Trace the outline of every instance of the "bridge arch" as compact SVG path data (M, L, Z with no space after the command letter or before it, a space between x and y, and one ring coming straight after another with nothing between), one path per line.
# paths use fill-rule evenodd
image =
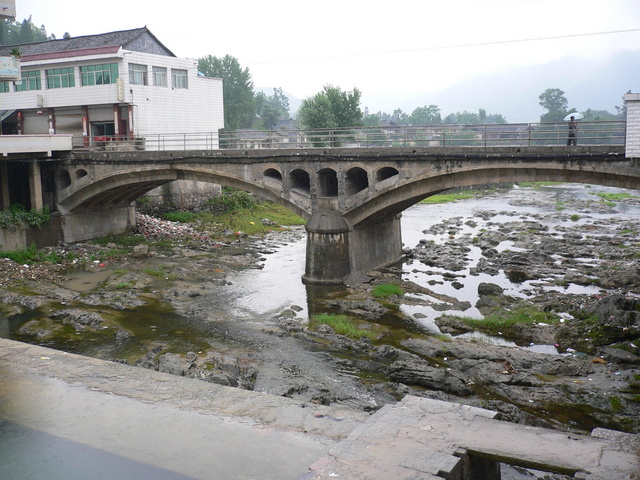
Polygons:
M339 192L338 185L339 185L337 173L333 168L323 168L317 171L318 191L318 197L339 197Z
M289 173L290 181L290 189L304 194L310 195L311 187L311 179L309 174L306 170L300 169L295 169Z
M57 184L59 189L63 189L69 187L71 184L71 177L69 171L66 169L58 169L56 176L56 182Z
M345 194L350 196L362 191L367 190L369 187L368 173L365 169L359 166L355 166L348 169L345 173L344 179L345 181Z
M413 205L428 197L453 188L463 188L472 186L505 183L513 183L525 181L534 182L541 182L580 183L640 190L640 178L611 172L580 169L555 168L538 169L516 168L493 169L489 168L481 169L476 169L425 177L395 187L386 191L345 213L345 217L350 224L355 226L363 222L374 221L378 219L397 215Z
M267 179L270 179L278 181L281 183L283 181L283 177L281 172L276 168L267 168L263 173L263 177Z
M258 185L254 182L200 170L180 169L157 169L159 170L130 171L114 174L95 181L75 191L58 203L62 213L70 213L81 210L104 207L126 206L151 190L164 184L177 180L189 180L212 183L236 188L253 193L268 200L282 205L303 218L309 218L308 208L303 199L287 198L282 195L282 186L271 187Z

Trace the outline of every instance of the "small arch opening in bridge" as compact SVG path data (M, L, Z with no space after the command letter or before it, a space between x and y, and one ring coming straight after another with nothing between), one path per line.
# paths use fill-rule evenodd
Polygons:
M319 196L324 197L338 197L338 180L336 171L329 168L325 168L318 171L318 180Z
M386 180L393 177L397 175L399 175L399 171L396 169L392 167L383 167L376 172L376 181L379 182Z
M310 178L309 173L301 169L295 169L290 174L291 184L290 189L295 190L302 193L310 194Z
M67 188L71 185L71 177L69 173L66 169L59 169L57 175L57 182L60 190Z
M266 179L270 179L275 180L279 182L282 182L283 178L281 173L276 169L272 168L268 168L270 169L265 170L263 174L264 178Z
M77 171L76 169L75 176L76 180L78 180L88 175L87 171L83 169L78 169Z
M345 186L347 195L352 195L364 190L368 189L369 185L368 176L367 172L363 169L359 167L355 167L348 170L345 176Z

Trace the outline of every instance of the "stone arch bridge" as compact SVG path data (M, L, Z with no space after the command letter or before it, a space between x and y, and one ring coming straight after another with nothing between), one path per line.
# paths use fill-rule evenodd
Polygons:
M350 277L398 261L402 250L400 220L402 211L425 198L451 188L519 181L548 181L586 183L640 190L640 159L626 158L623 146L588 146L583 147L403 148L368 149L354 148L271 150L234 150L145 152L75 152L58 163L55 178L58 209L64 217L65 241L76 241L123 231L135 224L133 201L152 189L177 179L210 182L242 189L283 205L307 220L307 256L304 280L309 283L332 284L348 281Z

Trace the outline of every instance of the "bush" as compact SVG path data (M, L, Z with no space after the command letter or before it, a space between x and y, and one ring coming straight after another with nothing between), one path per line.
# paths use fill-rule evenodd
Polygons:
M209 200L208 204L211 205L214 211L224 212L228 212L241 209L251 209L255 208L257 204L253 196L248 192L237 190L232 190L225 188L222 195L213 198Z
M51 220L51 216L46 208L41 212L38 212L34 210L27 211L25 207L19 204L13 204L6 210L0 212L0 227L15 230L32 227L40 227L46 224Z

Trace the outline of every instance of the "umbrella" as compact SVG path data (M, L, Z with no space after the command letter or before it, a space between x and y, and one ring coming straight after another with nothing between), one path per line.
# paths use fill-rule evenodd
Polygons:
M575 120L579 120L583 118L583 116L581 113L577 112L572 112L574 113L569 113L568 115L564 117L564 121L569 121L573 115L574 118L575 116Z

